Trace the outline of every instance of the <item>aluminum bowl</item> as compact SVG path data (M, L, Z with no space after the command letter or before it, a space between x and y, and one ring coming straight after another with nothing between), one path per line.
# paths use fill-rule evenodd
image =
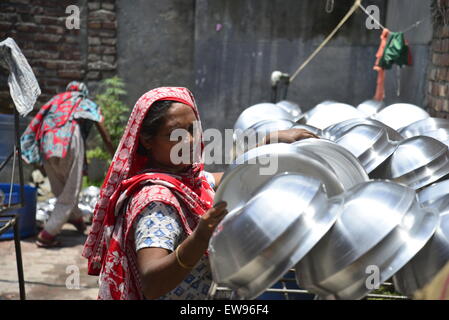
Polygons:
M383 128L387 131L388 139L392 141L400 141L405 140L403 136L395 130L391 128L379 121L367 118L356 118L354 119L350 119L333 125L328 127L323 130L323 137L333 141L335 141L339 139L351 129L355 126L361 124L366 124L375 126Z
M418 136L406 139L399 143L397 148L390 158L377 169L373 177L385 179L389 179L408 186L416 190L426 186L446 176L449 172L449 150L447 146L435 139L424 136Z
M424 188L418 192L418 197L420 202L423 206L430 207L435 207L435 203L441 203L442 200L449 197L449 178L448 180L444 180L433 184Z
M349 119L358 118L362 118L366 117L366 115L352 106L347 104L340 103L334 102L326 102L318 105L313 108L305 113L306 124L313 126L320 129L324 129L329 126Z
M255 123L253 126L242 132L237 131L234 135L234 142L236 150L236 155L238 156L244 153L253 148L258 144L262 142L264 137L268 134L275 131L282 130L290 129L295 123L290 120L266 120Z
M209 243L209 255L214 283L227 286L234 290L237 296L244 299L252 299L258 296L277 281L305 255L321 238L331 227L337 218L336 214L339 210L329 210L327 196L321 183L318 179L298 174L285 173L273 177L253 193L251 199L241 208L229 213L217 227Z
M338 178L342 183L346 191L358 183L367 182L369 178L364 168L353 154L343 147L331 141L323 139L305 139L292 144L296 146L301 150L309 151L321 157L326 160L328 164L332 167Z
M397 148L397 144L389 140L387 132L383 127L364 124L359 124L348 130L345 135L335 141L338 144L350 151L360 162L365 169L367 173L370 173L386 160L395 150Z
M330 202L344 198L343 208L335 224L330 230L318 243L295 267L298 285L315 293L324 299L361 299L376 287L391 277L415 256L433 235L438 225L438 215L435 211L422 208L419 203L413 189L388 181L370 181L358 185L340 196L332 198ZM367 278L374 272L378 273L375 277L378 281L367 286Z
M400 129L405 127L417 121L430 117L428 113L424 110L416 105L404 103L397 103L386 107L376 114L371 117L374 119L380 121L394 129L399 131Z
M366 100L360 104L356 107L359 111L363 112L366 116L370 116L375 114L377 113L384 108L385 108L385 105L383 101L371 100Z
M437 118L427 118L413 123L401 129L400 133L406 138L422 135L431 137L440 141L444 143L449 146L449 120L445 119Z
M276 105L286 111L291 115L293 121L295 122L300 121L300 119L304 117L304 115L299 105L293 102L285 100L284 100L277 102Z
M247 108L240 114L237 120L234 125L234 131L239 130L242 132L248 129L252 126L261 121L270 120L289 120L294 121L290 113L272 103L260 103Z
M449 202L447 198L445 205L436 210L440 212L440 222L437 230L433 236L418 254L399 271L394 275L393 280L395 289L399 292L412 298L414 292L422 288L433 279L449 260Z
M281 143L265 145L251 150L237 158L235 162L229 166L225 173L215 194L214 202L226 201L227 205L228 211L243 207L252 196L255 190L260 187L275 175L285 172L302 174L319 179L323 184L328 196L332 196L340 194L345 190L331 166L327 164L326 160L310 152L304 151L299 154L297 146Z

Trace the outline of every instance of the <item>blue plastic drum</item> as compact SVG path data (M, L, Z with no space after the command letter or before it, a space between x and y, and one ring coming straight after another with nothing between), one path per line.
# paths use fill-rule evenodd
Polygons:
M36 202L37 190L35 187L24 185L25 195L25 207L19 209L9 210L5 214L18 214L19 218L19 229L21 238L25 238L33 236L36 234L36 225L35 221L36 215ZM20 184L14 184L13 186L11 198L11 204L16 204L20 203ZM5 193L5 197L4 204L8 204L10 195L10 189L11 185L9 184L0 183L0 189ZM9 240L14 238L13 226L0 236L0 240ZM0 222L0 227L5 223Z

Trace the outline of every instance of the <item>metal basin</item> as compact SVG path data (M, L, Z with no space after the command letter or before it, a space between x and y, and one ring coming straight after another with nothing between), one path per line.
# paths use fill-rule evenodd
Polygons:
M366 116L370 116L375 114L379 112L381 109L385 108L385 105L383 101L371 100L366 100L360 104L356 107L359 111L363 112Z
M278 106L272 103L260 103L247 108L240 114L234 126L234 130L241 130L242 132L248 129L257 123L261 121L272 120L289 120L294 121L290 113L286 111Z
M237 208L243 207L252 196L255 190L260 187L272 177L282 172L298 173L317 178L323 183L327 194L331 196L339 194L343 192L344 188L331 166L328 165L324 159L310 152L304 151L300 153L295 145L279 143L275 144L265 145L251 150L237 158L234 164L230 165L226 171L218 188L214 198L214 202L226 201L228 210L231 211Z
M293 144L301 150L309 151L321 157L326 160L328 164L332 167L338 178L344 186L345 190L349 189L355 185L370 180L365 170L355 156L343 147L331 141L322 139L306 139L293 143Z
M379 121L367 118L357 118L353 119L350 119L333 125L324 129L323 132L323 136L328 139L334 141L338 140L340 138L344 135L351 129L355 126L361 124L365 124L372 125L383 128L387 131L388 139L392 141L401 141L405 138L395 130L391 128Z
M444 199L449 197L449 180L445 180L438 182L424 188L418 193L418 197L420 202L423 206L430 207L436 207L435 203L441 203Z
M242 207L228 214L218 226L209 243L209 254L214 282L232 288L240 299L253 299L259 295L278 280L304 256L321 238L331 227L335 221L337 210L330 210L323 186L319 180L304 175L284 173L276 176L271 179L253 193L251 199Z
M313 126L320 129L324 129L329 126L349 119L358 118L362 118L366 117L366 115L352 106L347 104L340 103L334 102L325 102L316 106L310 110L305 113L306 124Z
M299 105L293 102L285 100L283 100L276 103L276 105L288 112L291 116L293 121L297 122L298 121L304 117L304 115Z
M359 124L348 130L345 135L335 141L336 143L350 151L360 162L365 169L367 173L371 173L375 169L381 164L395 151L397 144L389 140L387 132L383 127L364 124Z
M431 137L440 141L444 143L449 146L449 120L445 119L437 118L427 118L413 123L404 128L401 129L400 133L406 138L422 135Z
M399 271L395 275L393 278L395 289L399 292L410 297L413 296L414 292L422 288L434 278L437 274L446 264L449 260L449 201L446 201L445 205L440 210L440 222L436 232L433 236L418 254Z
M373 175L377 178L389 179L408 186L416 190L426 186L446 176L449 172L449 150L447 146L435 139L424 136L418 136L406 139L399 143L397 148L390 158L385 161Z
M264 137L268 134L275 131L282 130L290 129L295 123L290 120L267 120L258 122L243 132L241 133L237 131L234 135L234 140L236 151L237 156L242 154L253 148L258 144L262 142Z
M391 277L416 255L432 236L438 226L438 216L435 211L422 208L418 203L415 191L411 188L387 181L369 181L356 186L343 195L330 199L330 202L343 198L344 206L335 224L330 230L318 243L296 266L297 281L299 286L307 289L325 299L361 299L371 291ZM378 281L367 285L367 278L374 273Z
M376 114L371 117L374 119L380 121L394 129L399 131L400 129L405 127L417 121L428 118L429 114L421 108L417 106L412 104L402 103L397 103L386 107Z

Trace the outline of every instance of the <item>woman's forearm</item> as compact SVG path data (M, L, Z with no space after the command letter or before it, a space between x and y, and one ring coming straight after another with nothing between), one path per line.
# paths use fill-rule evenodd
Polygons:
M207 249L208 243L208 239L201 239L195 231L179 245L178 254L181 263L193 268L184 268L178 261L175 251L169 254L164 248L159 253L165 251L165 254L160 254L156 258L154 249L158 248L149 248L143 249L138 252L138 258L141 266L141 271L144 293L147 299L156 299L171 291L179 285L191 271L204 254Z

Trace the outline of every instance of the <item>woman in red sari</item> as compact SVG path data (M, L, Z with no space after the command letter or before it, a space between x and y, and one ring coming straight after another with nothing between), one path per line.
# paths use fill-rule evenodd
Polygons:
M85 245L83 254L88 260L88 274L100 276L99 299L205 299L212 281L210 268L206 252L209 240L215 228L227 213L226 203L213 204L214 191L211 184L218 184L221 174L206 174L201 157L203 148L199 115L193 96L187 88L165 87L149 91L138 100L132 112L125 131L103 184L95 212L92 228ZM286 131L279 135L279 141L290 142L314 136L307 131L295 129ZM173 161L172 148L181 142L190 146L193 151L186 155L179 151L178 156L191 159L177 164ZM170 136L176 128L189 132L183 140L171 141ZM196 124L200 130L194 130ZM193 148L196 142L199 148Z

